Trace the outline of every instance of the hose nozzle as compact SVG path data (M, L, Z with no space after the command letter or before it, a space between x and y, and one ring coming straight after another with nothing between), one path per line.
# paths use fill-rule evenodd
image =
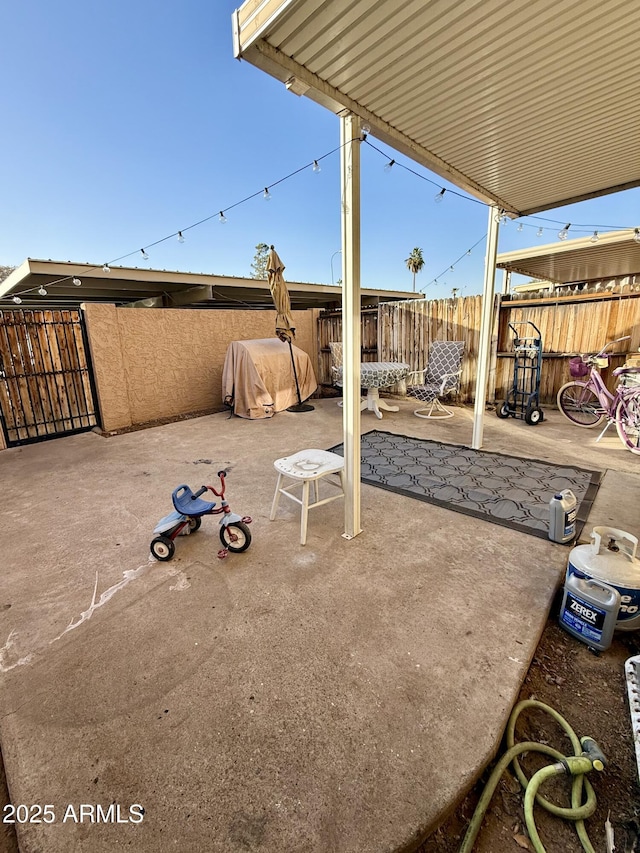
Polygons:
M595 740L588 736L584 736L580 741L583 748L583 752L582 755L586 757L591 761L593 769L599 771L603 771L607 762L603 752Z

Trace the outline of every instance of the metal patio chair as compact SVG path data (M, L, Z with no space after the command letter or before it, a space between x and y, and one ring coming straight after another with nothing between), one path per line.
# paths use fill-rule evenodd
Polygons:
M445 419L453 416L454 412L444 406L440 398L458 391L461 373L461 366L464 347L464 341L434 341L430 346L427 366L424 370L412 374L407 381L407 395L427 405L422 406L414 411L415 415L422 418Z
M342 392L343 384L343 342L329 342L330 353L331 357L331 372L332 384ZM343 400L341 398L337 403L338 407L343 407ZM361 397L361 403L366 399Z
M329 342L329 346L331 359L331 372L332 384L342 390L343 345L343 342Z

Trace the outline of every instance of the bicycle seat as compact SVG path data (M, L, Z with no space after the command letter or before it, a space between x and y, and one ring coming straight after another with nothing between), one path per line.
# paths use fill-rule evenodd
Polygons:
M613 376L619 376L631 374L636 374L640 372L640 367L619 367L613 370Z
M172 492L172 499L174 507L181 514L192 517L200 516L209 512L215 507L215 502L209 502L195 496L189 486L185 485L180 485Z

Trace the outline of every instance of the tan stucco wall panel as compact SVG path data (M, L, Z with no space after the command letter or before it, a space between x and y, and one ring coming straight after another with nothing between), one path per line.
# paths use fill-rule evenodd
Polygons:
M83 307L101 417L101 427L107 431L128 427L132 424L128 390L125 384L123 353L118 316L120 309L108 304L86 303Z
M275 312L260 310L220 310L133 309L90 305L87 313L88 329L104 430L111 430L156 419L222 408L222 371L227 348L232 341L274 337ZM297 333L295 344L308 353L317 372L317 311L293 311Z

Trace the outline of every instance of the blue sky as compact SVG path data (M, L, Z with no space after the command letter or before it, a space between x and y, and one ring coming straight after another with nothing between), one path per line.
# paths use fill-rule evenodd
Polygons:
M294 96L283 85L247 63L233 59L230 16L238 2L191 0L178 4L113 1L109 4L27 0L4 5L0 18L4 35L4 131L0 140L3 198L0 214L0 264L18 264L28 257L103 264L184 229L185 243L174 238L148 249L148 262L139 254L120 263L127 265L248 276L257 242L273 243L284 261L289 280L331 283L331 259L340 247L338 151L322 160L318 175L309 168L273 188L267 203L260 190L339 146L339 119L307 99ZM403 263L415 245L422 248L426 264L416 281L431 297L447 297L455 286L465 294L481 292L484 241L467 256L465 252L486 234L486 207L473 201L447 194L442 204L433 204L438 187L400 168L384 171L386 158L367 146L362 147L362 286L411 290L411 276ZM571 235L580 236L579 229L640 226L640 189L541 214L548 219L572 223ZM500 252L554 241L561 225L529 218L520 233L515 222L501 228ZM440 186L451 186L372 139L373 144ZM257 192L258 196L227 211L227 224L220 224L216 214ZM333 258L333 276L340 277L340 255ZM189 227L212 214L215 218L195 228ZM545 228L543 238L535 236L539 225Z

